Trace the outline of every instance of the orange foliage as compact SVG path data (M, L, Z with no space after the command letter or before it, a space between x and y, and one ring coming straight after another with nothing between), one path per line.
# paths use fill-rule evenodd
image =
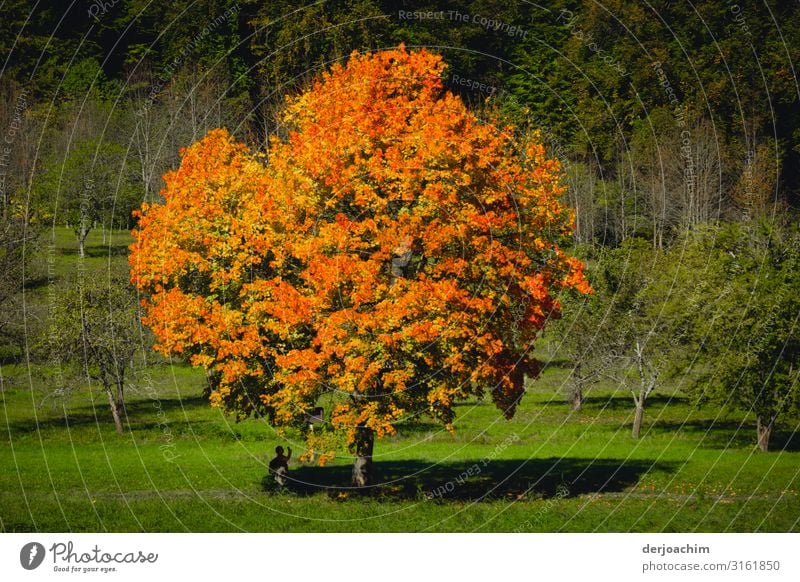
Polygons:
M356 426L368 426L379 436L393 434L399 420L424 412L450 426L455 401L486 391L509 418L522 394L524 375L535 376L538 368L529 351L548 318L558 316L557 289L589 290L580 261L566 255L558 245L572 233L572 214L562 203L558 161L546 159L543 146L535 140L519 145L511 128L480 122L457 97L442 89L442 58L429 52L400 49L352 57L345 67L336 65L306 92L288 102L284 119L291 129L287 140L271 142L268 159L237 144L225 130L215 130L184 152L180 169L165 176L164 203L142 207L130 257L133 281L145 294L146 324L152 328L164 353L180 354L209 369L218 380L211 401L238 414L265 413L277 424L300 424L324 393L338 393L330 422L353 442Z

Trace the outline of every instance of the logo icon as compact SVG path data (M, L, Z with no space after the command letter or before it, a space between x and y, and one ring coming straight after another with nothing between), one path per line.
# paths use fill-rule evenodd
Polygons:
M23 546L20 552L20 562L23 568L27 570L33 570L40 566L45 557L45 549L43 545L37 542L30 542Z

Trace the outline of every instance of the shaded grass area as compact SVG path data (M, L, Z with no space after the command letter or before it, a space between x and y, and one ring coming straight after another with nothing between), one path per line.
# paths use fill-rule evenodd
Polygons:
M638 482L641 476L649 471L674 471L672 464L651 462L645 460L563 458L529 459L480 460L475 463L439 463L421 460L393 461L382 462L377 468L376 483L365 491L347 486L350 468L346 466L324 467L302 467L291 474L286 491L308 497L323 492L335 498L371 496L380 499L435 499L465 501L479 501L499 499L525 500L558 497L562 498L594 493L621 492ZM273 480L268 476L261 482L266 492L274 490Z

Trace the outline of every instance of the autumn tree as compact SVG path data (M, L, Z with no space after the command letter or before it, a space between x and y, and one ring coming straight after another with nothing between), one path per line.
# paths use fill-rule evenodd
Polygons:
M211 403L239 416L266 415L274 425L305 426L306 417L326 394L333 398L326 431L308 432L307 452L324 461L332 456L324 437L341 434L354 454L353 485L371 484L373 439L393 434L401 421L423 413L452 429L455 402L487 392L504 415L511 418L524 391L524 379L539 372L530 348L547 320L560 312L557 290L589 291L581 262L561 250L572 231L573 213L560 201L559 164L546 158L537 134L520 141L512 128L480 122L461 100L442 88L442 58L427 51L411 52L402 47L374 54L352 55L346 66L336 65L307 91L289 101L284 116L288 139L271 141L268 165L263 154L250 152L220 128L183 152L181 168L165 176L164 204L144 205L130 256L133 281L146 296L146 324L155 332L161 352L187 355L192 364L207 367L218 381L211 394Z

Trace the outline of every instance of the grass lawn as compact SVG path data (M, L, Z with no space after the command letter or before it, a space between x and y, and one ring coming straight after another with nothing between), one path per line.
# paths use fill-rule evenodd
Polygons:
M291 462L292 487L277 491L265 477L274 446L290 444L298 456L303 443L279 438L265 421L252 419L237 423L211 408L202 396L204 374L179 363L156 365L139 374L128 390L127 431L116 435L105 396L96 388L84 387L57 399L40 366L7 359L2 365L0 428L4 442L0 450L0 531L469 531L800 531L800 434L784 429L773 436L774 453L756 453L754 419L712 408L694 408L678 394L662 392L650 400L640 441L629 437L633 409L630 397L606 384L590 394L582 412L571 413L560 392L569 370L564 363L554 359L539 381L532 383L515 418L506 422L492 404L474 401L461 405L454 435L420 418L393 437L376 442L375 457L379 485L367 497L348 490L349 462L345 453L325 468ZM128 236L114 237L110 252L95 233L89 242L90 261L124 261ZM57 279L74 267L68 231L57 231ZM43 301L47 292L41 286L31 290L29 301ZM796 418L784 424L796 428Z

